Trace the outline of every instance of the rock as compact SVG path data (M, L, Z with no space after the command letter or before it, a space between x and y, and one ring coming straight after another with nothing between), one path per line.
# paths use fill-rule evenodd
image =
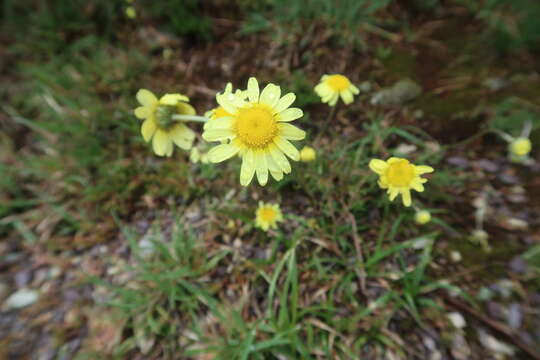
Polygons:
M466 321L465 320L461 314L457 312L453 312L446 315L455 328L459 329L463 329L466 325Z
M405 103L414 99L420 95L422 91L421 87L416 83L409 79L403 79L394 84L392 87L383 89L377 92L372 96L371 100L371 104L376 105L400 105Z
M461 261L462 260L462 256L460 252L456 250L450 252L450 258L452 262L457 263Z
M488 334L483 330L479 330L478 333L480 343L487 349L498 355L513 356L515 351L512 347L505 343L501 342L492 336Z
M520 305L516 303L511 303L508 309L507 316L507 320L508 324L512 329L516 330L520 328L522 323L522 311L521 313Z
M33 304L37 301L39 297L39 293L37 291L25 288L21 288L10 296L4 303L4 310L8 311L9 310L22 308Z

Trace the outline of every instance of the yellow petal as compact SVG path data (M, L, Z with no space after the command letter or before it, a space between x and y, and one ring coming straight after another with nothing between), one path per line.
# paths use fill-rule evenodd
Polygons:
M145 119L151 116L152 112L152 111L150 107L143 106L139 106L141 107L137 107L134 112L135 116L140 119Z
M175 144L179 147L185 150L191 149L195 135L195 133L189 128L183 124L177 124L169 131L169 135Z
M283 111L289 107L295 100L297 96L293 93L289 93L280 98L279 100L274 108L275 113L279 113Z
M289 140L300 140L304 139L306 135L305 131L304 131L300 129L295 126L288 123L281 123L277 125L280 132L280 135Z
M290 158L293 160L298 161L299 159L299 151L287 140L282 137L279 136L274 139L274 144Z
M234 101L235 95L234 95L230 93L226 93L226 94L219 95L221 94L216 95L216 100L221 107L227 112L231 114L236 114L237 112L237 108L234 104Z
M415 166L415 172L417 175L421 175L425 173L430 173L434 171L435 170L431 167L429 166L421 165L419 166Z
M154 134L156 130L156 126L155 122L153 118L149 118L143 122L141 129L141 133L145 141L148 142Z
M278 121L281 122L288 122L293 121L303 116L303 112L301 109L297 108L289 108L279 113Z
M372 159L369 164L369 168L374 172L380 175L381 174L385 172L388 167L388 165L385 161L378 159Z
M203 139L210 142L215 141L219 141L226 140L234 136L234 132L230 129L211 129L209 130L205 130L202 135Z
M352 93L356 95L359 94L359 90L355 85L351 85L349 88L349 89Z
M255 77L250 77L248 81L247 92L249 101L251 102L255 102L255 103L259 101L259 86L257 81Z
M258 152L254 154L254 158L256 170L257 177L258 181L261 186L265 186L268 180L268 167L266 157L266 153L262 152Z
M146 89L141 89L137 92L136 97L140 104L144 106L149 106L153 105L158 101L154 94L148 90Z
M184 102L180 102L176 104L179 115L180 114L187 115L195 115L196 113L195 109L189 104Z
M345 104L349 104L353 102L353 95L350 90L346 89L340 93L342 99Z
M221 144L211 149L208 153L208 157L210 162L217 163L224 161L232 157L238 153L239 149L238 147L228 144Z
M411 206L412 201L411 200L411 194L409 190L408 189L402 191L402 195L403 205L405 205L407 207Z
M281 91L280 87L276 85L272 84L268 84L262 91L260 95L259 102L265 104L266 104L271 107L274 107L280 99Z
M189 98L183 95L177 93L175 94L166 94L162 96L158 101L162 104L174 106L175 105L180 101L188 102Z
M396 198L399 193L399 190L396 188L390 188L388 192L390 201L392 201Z
M240 182L242 186L248 186L251 181L255 173L254 156L253 151L248 151L242 158L242 162L240 176Z
M159 129L157 129L154 135L152 144L155 153L160 156L164 156L169 153L169 152L172 148L172 141L166 132L163 131Z
M412 180L411 186L413 189L419 192L423 192L424 191L424 187L422 183L419 178Z
M287 174L291 172L291 168L290 164L288 160L279 148L273 146L268 149L272 158L275 162L278 167L285 173Z

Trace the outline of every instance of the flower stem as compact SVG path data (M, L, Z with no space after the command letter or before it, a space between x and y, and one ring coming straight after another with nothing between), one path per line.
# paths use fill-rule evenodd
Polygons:
M172 115L172 119L182 121L190 121L206 123L209 119L205 117L201 116L193 115L184 115L174 114L176 115Z

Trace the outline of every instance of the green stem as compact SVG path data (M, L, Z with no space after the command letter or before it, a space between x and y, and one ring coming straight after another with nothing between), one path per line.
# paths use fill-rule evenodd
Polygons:
M206 123L209 119L205 117L201 116L193 115L184 115L174 114L176 115L172 115L172 119L182 121L190 121Z

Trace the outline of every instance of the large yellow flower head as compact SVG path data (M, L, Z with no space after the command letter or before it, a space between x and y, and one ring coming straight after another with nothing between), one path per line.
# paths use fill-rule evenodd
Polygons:
M136 117L144 120L141 129L142 136L146 142L152 141L153 149L156 154L160 156L171 156L173 151L173 143L185 150L189 150L192 146L193 141L195 137L195 133L182 122L173 119L173 115L177 114L184 115L194 115L196 110L188 103L189 98L180 94L166 94L159 99L151 92L145 89L140 89L135 96L142 106L137 107L134 112Z
M510 143L509 148L510 152L514 155L521 157L528 155L532 149L532 144L529 138L524 137L520 137L515 139Z
M277 228L277 223L283 221L283 217L282 213L278 204L274 204L259 202L259 206L256 212L256 217L255 221L257 226L267 232L269 228Z
M370 169L379 175L379 185L382 189L386 189L389 195L389 199L392 201L401 193L403 204L407 207L411 205L411 188L419 192L424 192L424 184L428 179L421 178L420 175L433 172L434 170L432 167L423 165L417 166L402 158L392 157L386 161L375 159L371 160L369 164Z
M208 153L209 161L215 163L222 162L239 153L242 159L240 175L240 184L246 186L250 183L256 173L259 184L263 186L268 182L268 172L278 181L282 179L283 175L291 172L291 167L286 155L293 160L299 161L299 151L293 146L289 140L303 140L306 132L288 123L303 116L302 110L298 108L288 108L294 101L296 97L292 92L281 97L281 90L279 86L272 84L267 85L260 93L258 82L254 77L248 80L247 99L232 93L217 94L216 99L220 106L231 115L208 122L201 137L207 141L227 141L214 147Z
M314 89L316 93L320 96L323 103L327 103L331 106L335 106L340 96L345 105L353 102L354 95L359 94L359 89L351 83L347 77L339 74L334 74L332 75L323 75L319 84Z

